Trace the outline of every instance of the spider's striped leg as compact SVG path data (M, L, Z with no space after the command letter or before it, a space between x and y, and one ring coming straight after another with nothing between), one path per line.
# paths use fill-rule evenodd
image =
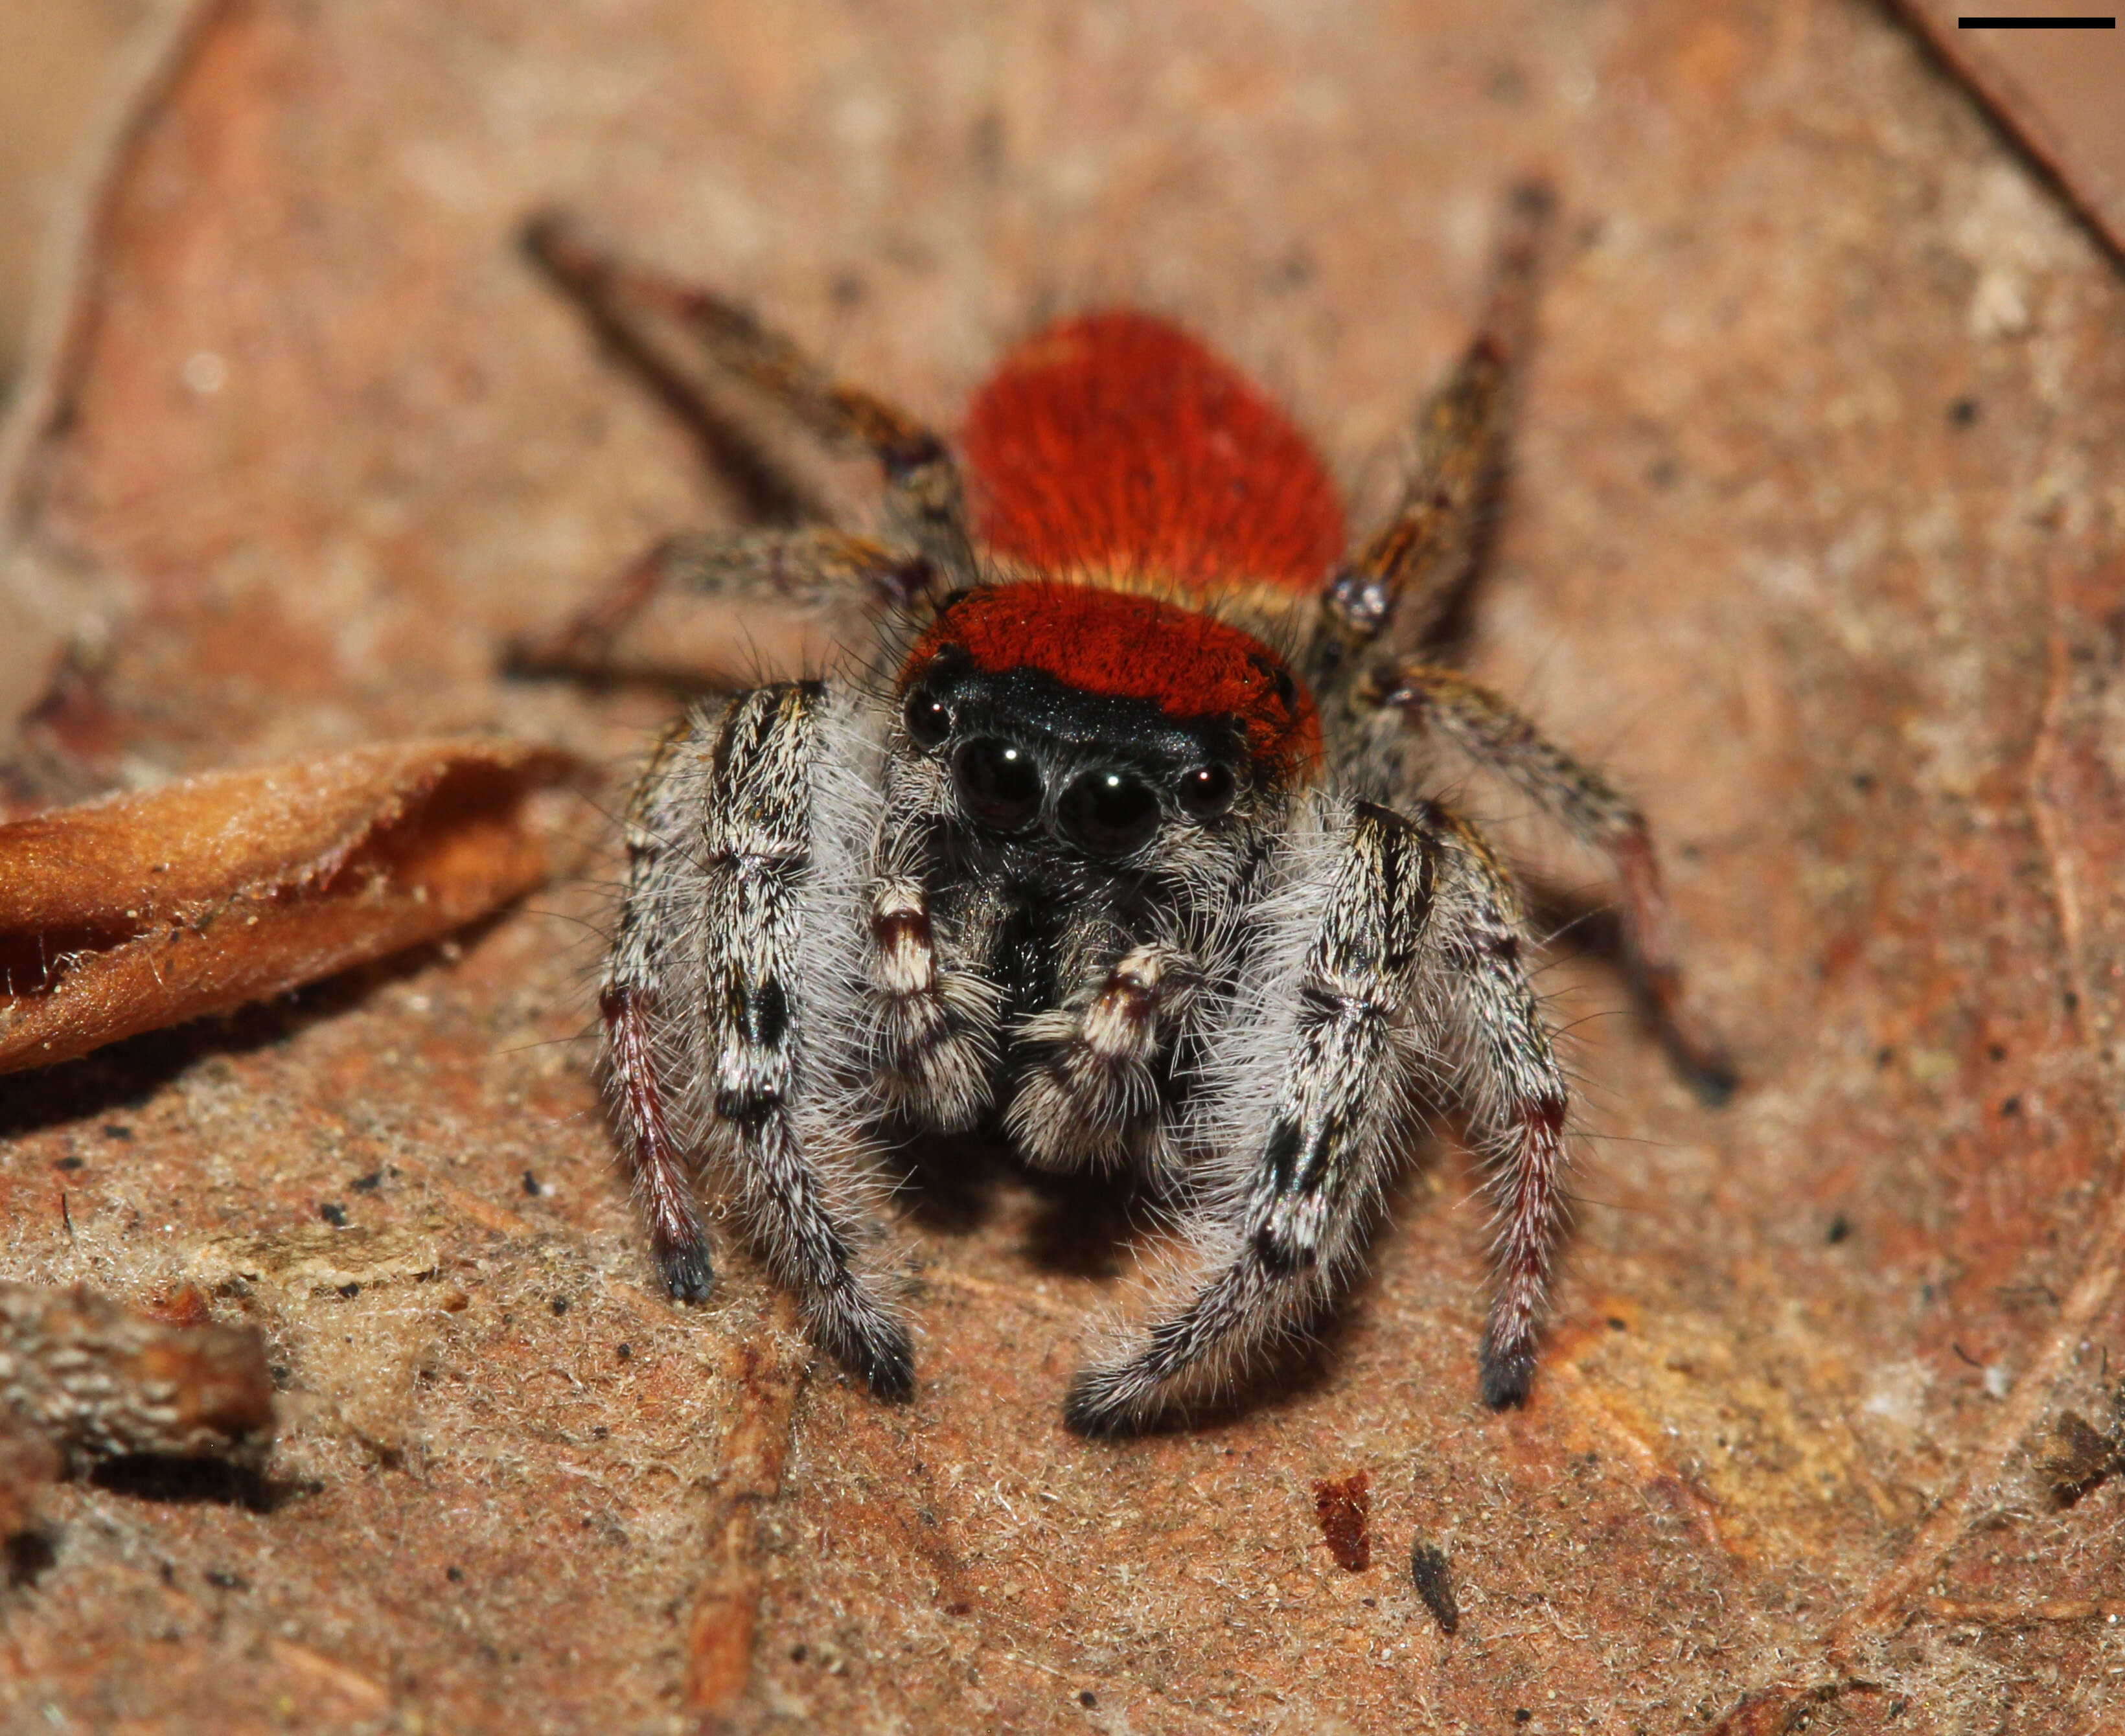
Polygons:
M699 1079L688 1117L719 1155L737 1202L776 1281L797 1293L816 1342L886 1398L912 1392L912 1354L905 1325L855 1267L859 1235L852 1208L862 1187L858 1136L846 1126L826 1056L834 1050L834 997L856 973L855 944L822 933L813 891L817 784L839 770L822 766L821 738L830 701L818 683L760 688L733 699L713 727L700 725L663 757L648 812L658 826L665 873L629 884L621 929L643 937L615 951L615 981L655 981L665 997L665 1025L648 1046L653 1064ZM645 1141L621 1026L615 1033L613 1064L637 1170ZM662 1234L662 1196L651 1196L653 1234Z
M1105 1435L1142 1426L1304 1324L1336 1291L1410 1127L1414 1100L1437 1058L1454 1063L1472 1117L1499 1170L1503 1198L1497 1290L1483 1344L1481 1390L1487 1404L1502 1407L1526 1395L1557 1222L1567 1089L1520 957L1523 942L1510 882L1474 829L1430 804L1408 818L1359 804L1326 871L1301 891L1322 910L1295 986L1281 1083L1256 1141L1252 1170L1226 1225L1200 1226L1214 1256L1191 1296L1152 1324L1129 1354L1081 1371L1065 1413L1080 1431Z
M942 439L917 419L861 388L838 381L786 337L761 325L749 312L713 293L618 259L592 245L565 217L549 216L534 224L526 238L534 254L554 276L605 319L626 324L646 320L671 322L689 334L715 364L770 399L830 447L869 453L882 466L895 528L931 564L945 590L978 583L959 472Z
M1020 1079L1006 1117L1006 1128L1026 1160L1044 1168L1063 1169L1088 1164L1110 1169L1133 1160L1162 1169L1161 1073L1181 1022L1200 988L1200 967L1188 953L1173 946L1155 943L1135 946L1110 963L1099 962L1061 1006L1037 1014L1020 1025L1015 1036L1035 1056Z
M1497 256L1491 295L1484 324L1420 417L1418 463L1396 513L1331 576L1321 599L1326 668L1315 671L1327 690L1348 683L1367 648L1392 628L1395 643L1418 644L1444 616L1469 571L1482 520L1502 473L1516 382L1531 332L1537 265L1554 200L1547 187L1532 184L1517 189Z
M1425 1060L1411 1028L1419 1015L1436 849L1417 827L1384 809L1361 804L1346 813L1327 850L1279 900L1286 919L1263 943L1252 988L1227 1015L1222 1054L1206 1070L1206 1099L1237 1107L1244 1174L1223 1202L1212 1202L1194 1226L1207 1261L1193 1294L1158 1318L1121 1355L1082 1369L1072 1386L1065 1412L1071 1427L1096 1436L1128 1432L1242 1368L1263 1348L1301 1327L1331 1296L1359 1250L1359 1237L1409 1130ZM1274 1080L1262 1101L1250 1080Z
M897 553L880 543L822 526L796 529L681 534L665 540L626 567L557 632L516 643L508 654L511 668L534 675L598 674L605 670L619 636L662 591L688 593L845 622L851 642L860 642L881 617L912 600L928 584L929 566L920 556Z
M1640 810L1599 774L1552 743L1507 701L1452 670L1410 664L1369 671L1357 696L1360 713L1371 711L1374 735L1412 728L1442 736L1475 763L1502 775L1577 840L1604 853L1614 865L1623 890L1624 929L1632 965L1653 1010L1656 1027L1675 1062L1702 1098L1715 1104L1730 1095L1736 1084L1734 1068L1718 1038L1694 1024L1683 1003L1681 972L1671 938L1668 910L1650 830Z

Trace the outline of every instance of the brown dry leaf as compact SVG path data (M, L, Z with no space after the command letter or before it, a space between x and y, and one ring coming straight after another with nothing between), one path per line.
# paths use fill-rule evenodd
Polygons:
M238 1007L448 933L486 915L539 883L547 872L544 844L525 811L530 793L568 771L567 755L503 741L415 741L360 749L290 764L198 775L154 790L40 814L0 826L0 1071L54 1063L130 1036Z
M1642 794L1666 846L1694 987L1745 1075L1727 1110L1697 1105L1626 1017L1614 973L1567 940L1546 975L1585 1087L1577 1222L1534 1402L1494 1417L1472 1395L1484 1216L1473 1169L1449 1143L1425 1155L1341 1320L1297 1373L1199 1428L1094 1447L1058 1425L1068 1373L1138 1262L1104 1194L941 1156L896 1203L920 1334L917 1400L888 1409L807 1362L756 1267L726 1247L717 1301L682 1312L655 1295L582 1045L596 938L527 908L412 972L373 973L0 1084L0 1257L8 1274L167 1296L196 1255L259 1267L211 1306L262 1330L301 1393L274 1454L280 1505L160 1504L77 1481L43 1494L55 1559L8 1608L0 1722L163 1730L280 1727L1237 1731L1863 1729L2044 1736L2118 1722L2112 1607L2125 1561L2118 1479L2056 1510L2041 1470L2062 1413L2101 1418L2125 1334L2118 1103L2125 1100L2124 292L2113 264L1889 11L1838 0L1656 0L1629 7L1383 0L1319 6L839 3L230 1L201 11L110 158L75 284L0 455L0 610L87 651L27 736L149 775L488 728L620 767L669 711L667 694L502 679L502 647L551 629L657 537L747 522L763 502L610 359L515 245L527 213L562 205L662 266L715 283L947 429L986 368L1047 308L1122 299L1185 316L1289 398L1369 507L1389 495L1413 407L1465 337L1501 191L1532 164L1555 171L1564 214L1508 501L1470 629L1472 669ZM337 1221L431 1246L438 1277L321 1288L260 1251ZM1374 1566L1346 1574L1321 1545L1311 1484L1368 1466ZM1402 1567L1416 1537L1450 1541L1458 1630L1449 1640ZM695 648L740 671L774 635L765 622ZM558 887L562 918L603 920L596 888ZM675 604L631 647L681 650Z

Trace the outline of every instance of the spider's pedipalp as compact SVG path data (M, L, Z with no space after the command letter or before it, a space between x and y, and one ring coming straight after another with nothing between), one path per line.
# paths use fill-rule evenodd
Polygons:
M1096 967L1062 1005L1030 1017L1014 1034L1031 1056L1006 1116L1006 1128L1025 1157L1040 1167L1061 1169L1088 1164L1112 1169L1133 1159L1157 1174L1172 1161L1165 1150L1165 1064L1202 980L1201 963L1185 951L1169 944L1146 944L1132 948L1110 965Z

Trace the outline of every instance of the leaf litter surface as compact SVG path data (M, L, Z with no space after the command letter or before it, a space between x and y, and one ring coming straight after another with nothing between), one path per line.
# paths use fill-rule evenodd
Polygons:
M92 193L80 269L5 450L11 791L19 807L406 737L499 729L624 770L672 701L657 685L509 681L501 647L556 622L654 537L792 510L617 368L513 247L525 214L558 201L634 252L742 295L859 377L947 425L993 355L1049 309L1122 298L1185 317L1287 398L1368 509L1388 498L1408 415L1466 334L1501 190L1531 164L1556 175L1566 210L1510 499L1469 629L1472 665L1642 794L1665 843L1695 994L1745 1074L1728 1108L1701 1108L1670 1074L1597 945L1557 944L1545 978L1585 1086L1578 1222L1534 1401L1503 1416L1474 1403L1484 1210L1451 1140L1420 1157L1360 1288L1313 1356L1229 1413L1133 1444L1089 1445L1058 1424L1067 1376L1144 1258L1126 1206L968 1152L924 1152L897 1211L921 1335L917 1402L885 1409L811 1359L755 1265L727 1248L718 1300L689 1314L657 1296L602 1128L583 1033L610 829L585 802L565 877L508 916L269 1005L130 1042L0 1085L0 1278L95 1288L141 1308L196 1284L219 1323L262 1329L280 1390L280 1439L255 1484L86 1477L49 1488L0 1594L0 1729L1559 1730L2095 1730L2118 1717L2119 1489L2104 1480L2061 1509L2043 1468L2070 1411L2107 1428L2125 1357L2116 1110L2125 1022L2125 290L2097 246L1898 26L1857 0L1595 7L785 6L233 0L179 31ZM787 625L672 612L636 637L638 656L742 676L801 653ZM1364 1475L1369 1565L1338 1565L1314 1490ZM822 467L797 491L860 511L862 476ZM1548 857L1557 885L1598 887L1591 863Z

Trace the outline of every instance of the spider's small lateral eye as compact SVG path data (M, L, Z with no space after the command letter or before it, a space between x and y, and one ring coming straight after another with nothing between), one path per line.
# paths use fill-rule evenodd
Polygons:
M1125 773L1106 768L1086 772L1073 781L1058 800L1057 828L1066 839L1093 856L1117 859L1133 854L1149 841L1161 822L1158 797L1147 784Z
M951 756L954 784L964 809L978 822L1004 833L1021 831L1038 816L1044 791L1039 767L1027 750L992 737L983 736L965 742Z
M1180 774L1174 791L1178 805L1190 818L1202 823L1216 818L1230 810L1237 793L1237 782L1231 770L1223 764L1212 764L1195 767Z
M917 746L926 750L935 749L949 736L952 725L952 709L931 689L920 685L907 695L902 718L907 734Z

